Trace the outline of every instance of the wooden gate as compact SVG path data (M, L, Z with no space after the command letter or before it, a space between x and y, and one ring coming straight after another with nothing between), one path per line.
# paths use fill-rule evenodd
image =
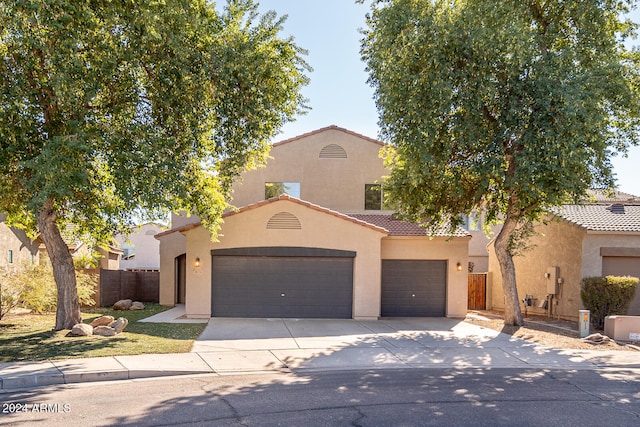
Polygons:
M486 309L486 274L468 274L468 309L475 310L482 310Z

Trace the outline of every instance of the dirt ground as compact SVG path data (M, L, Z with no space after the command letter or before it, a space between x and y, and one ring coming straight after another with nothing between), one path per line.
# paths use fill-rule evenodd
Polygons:
M542 316L531 316L525 317L525 326L521 327L504 325L502 314L495 312L474 310L469 312L466 318L467 322L492 329L523 339L531 341L550 347L560 349L614 350L620 350L624 351L635 350L640 351L640 343L619 343L612 341L597 343L592 343L579 338L578 326L577 322L552 319ZM590 334L599 333L603 335L603 331L599 331L592 328Z

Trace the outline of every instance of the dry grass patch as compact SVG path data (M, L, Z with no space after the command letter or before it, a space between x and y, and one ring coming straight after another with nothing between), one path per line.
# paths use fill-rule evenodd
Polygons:
M628 351L634 349L622 343L610 342L599 344L593 344L579 338L577 322L553 319L549 319L543 316L529 316L525 318L525 325L521 327L505 325L501 313L484 311L473 311L466 318L467 322L499 331L512 336L558 349L614 350ZM604 333L592 328L590 333Z

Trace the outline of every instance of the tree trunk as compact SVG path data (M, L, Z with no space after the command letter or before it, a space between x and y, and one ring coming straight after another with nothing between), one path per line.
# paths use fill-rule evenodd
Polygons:
M500 266L505 304L504 321L505 325L515 325L522 326L524 323L521 311L516 284L516 276L514 262L509 248L512 235L517 227L517 221L510 216L508 214L500 232L497 236L494 245L495 252Z
M81 322L81 315L78 297L75 271L72 257L66 244L62 237L56 221L57 215L53 206L53 201L49 200L43 205L38 218L38 226L40 234L50 258L57 290L57 305L55 330L71 329L76 324Z

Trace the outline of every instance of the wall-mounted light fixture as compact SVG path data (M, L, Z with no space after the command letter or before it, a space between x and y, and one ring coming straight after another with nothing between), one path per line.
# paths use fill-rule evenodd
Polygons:
M462 265L459 261L456 265L457 272L458 271L462 271Z
M199 257L196 257L194 262L194 266L196 267L200 267L201 264L200 259Z

